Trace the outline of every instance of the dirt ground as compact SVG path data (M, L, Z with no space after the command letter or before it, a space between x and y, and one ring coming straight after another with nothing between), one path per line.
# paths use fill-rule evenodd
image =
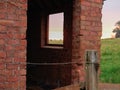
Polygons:
M98 90L120 90L120 84L108 84L108 83L101 83L99 84L99 89ZM26 90L51 90L51 89L44 89L39 87L31 87ZM60 90L78 90L78 88L77 89L74 88L74 89L71 88L69 89L68 88L66 89L65 87L64 89L61 88ZM77 86L78 87L78 86ZM58 90L59 90L59 89Z
M120 84L110 84L106 83L102 83L100 84L99 85L99 90L120 90Z

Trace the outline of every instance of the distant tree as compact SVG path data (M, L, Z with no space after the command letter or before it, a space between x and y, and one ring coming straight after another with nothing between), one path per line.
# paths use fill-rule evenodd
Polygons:
M119 21L115 23L115 27L112 32L112 38L120 38L120 21Z

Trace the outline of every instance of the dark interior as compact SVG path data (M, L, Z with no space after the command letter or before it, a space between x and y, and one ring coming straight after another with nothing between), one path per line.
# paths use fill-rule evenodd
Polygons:
M28 10L27 14L28 18L27 40L27 64L28 62L27 69L27 87L33 86L37 86L41 87L45 90L51 90L51 89L67 85L71 84L71 65L67 64L68 65L41 65L44 63L64 63L69 62L71 61L71 57L72 37L72 10L73 0L28 0ZM55 13L60 13L58 12L63 12L65 13L64 26L64 44L62 48L50 47L44 47L45 45L45 36L46 38L45 30L47 26L42 22L43 19L46 20L48 14ZM43 27L45 28L42 28Z

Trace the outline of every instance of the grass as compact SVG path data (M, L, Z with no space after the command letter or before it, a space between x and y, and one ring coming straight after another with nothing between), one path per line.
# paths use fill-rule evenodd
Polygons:
M100 70L101 68L100 80L101 82L110 83L120 83L120 39L103 39L101 43L102 47L101 45L101 57Z
M63 44L63 40L49 40L49 44L59 44L57 45L61 44L62 45Z

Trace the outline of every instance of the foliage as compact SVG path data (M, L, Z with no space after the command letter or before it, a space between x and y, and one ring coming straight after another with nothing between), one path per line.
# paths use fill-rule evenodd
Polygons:
M117 39L103 39L101 42L101 57L100 70L101 68L100 80L101 82L110 83L120 83L120 40L119 38Z

